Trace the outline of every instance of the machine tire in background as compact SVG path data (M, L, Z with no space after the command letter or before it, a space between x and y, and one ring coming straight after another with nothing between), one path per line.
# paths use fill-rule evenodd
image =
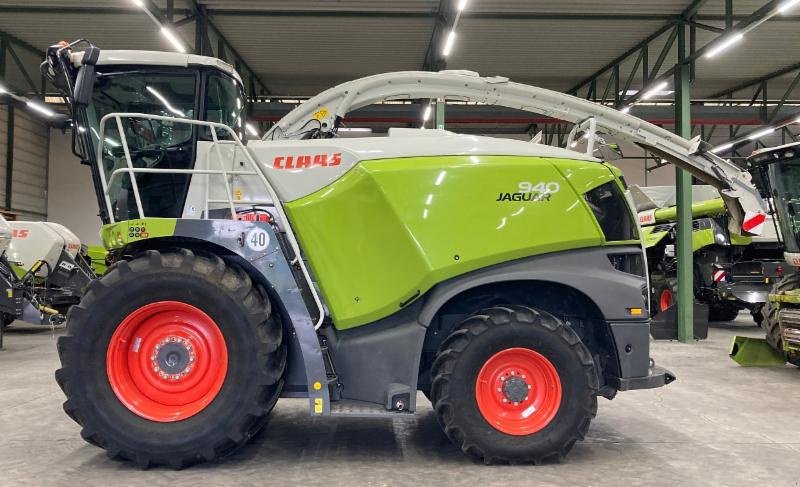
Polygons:
M767 342L776 350L785 356L788 362L799 367L800 367L800 355L796 354L791 355L787 355L783 348L779 322L778 309L769 299L765 304L763 310L764 319L761 326L765 329ZM775 284L769 294L775 294L786 291L800 288L800 273L795 273L785 277Z
M55 376L67 399L63 406L68 415L83 427L80 435L88 442L106 449L109 457L133 461L142 466L166 465L178 468L228 455L252 437L265 423L282 390L287 351L279 318L273 312L264 288L253 283L244 271L214 255L202 256L185 250L170 252L149 251L130 260L117 263L102 279L92 281L80 304L69 310L67 333L57 343L62 366Z
M657 288L656 286L652 300L651 309L657 311L653 315L663 312L676 304L678 295L676 278L666 278Z
M765 303L758 303L749 311L752 317L757 326L764 327L763 323L765 318Z
M708 312L708 320L712 322L729 322L736 319L740 311L737 307L727 303L717 303L710 306Z
M432 382L431 397L439 422L447 436L463 451L481 459L486 463L539 463L546 460L561 460L577 441L583 439L597 410L598 379L591 353L573 330L551 314L524 306L506 306L483 310L467 318L442 342L431 370Z

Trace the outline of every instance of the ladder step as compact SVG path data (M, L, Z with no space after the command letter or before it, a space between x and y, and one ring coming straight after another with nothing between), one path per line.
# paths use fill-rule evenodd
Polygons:
M386 410L383 405L368 402L353 400L342 400L331 402L331 416L366 417L382 417L414 414L406 411L401 412Z

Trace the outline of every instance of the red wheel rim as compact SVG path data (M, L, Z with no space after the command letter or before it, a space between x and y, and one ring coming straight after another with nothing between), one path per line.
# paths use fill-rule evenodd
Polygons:
M673 305L673 295L672 291L668 289L664 289L661 293L659 300L659 311L662 312L666 310Z
M107 349L106 368L110 385L116 396L129 410L144 418L159 422L179 421L197 414L210 404L221 389L227 370L227 349L223 335L214 321L200 309L185 303L172 301L161 301L142 306L127 316L119 325L112 336Z
M486 421L496 429L510 435L520 436L535 433L547 426L557 414L561 404L562 390L560 379L555 367L550 361L538 352L525 348L510 348L498 352L488 359L479 372L476 383L476 399L479 410Z

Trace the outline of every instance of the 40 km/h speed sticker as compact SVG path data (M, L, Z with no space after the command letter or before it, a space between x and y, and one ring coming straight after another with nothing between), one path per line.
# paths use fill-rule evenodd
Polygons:
M270 239L268 232L261 228L254 228L247 233L246 238L246 244L249 249L257 252L266 250L269 247Z

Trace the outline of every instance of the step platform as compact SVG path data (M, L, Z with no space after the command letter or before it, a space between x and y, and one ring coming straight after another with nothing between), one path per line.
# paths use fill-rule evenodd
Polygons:
M381 417L413 415L413 412L392 410L387 410L384 405L369 402L343 399L338 401L332 401L330 409L331 416L348 417Z

